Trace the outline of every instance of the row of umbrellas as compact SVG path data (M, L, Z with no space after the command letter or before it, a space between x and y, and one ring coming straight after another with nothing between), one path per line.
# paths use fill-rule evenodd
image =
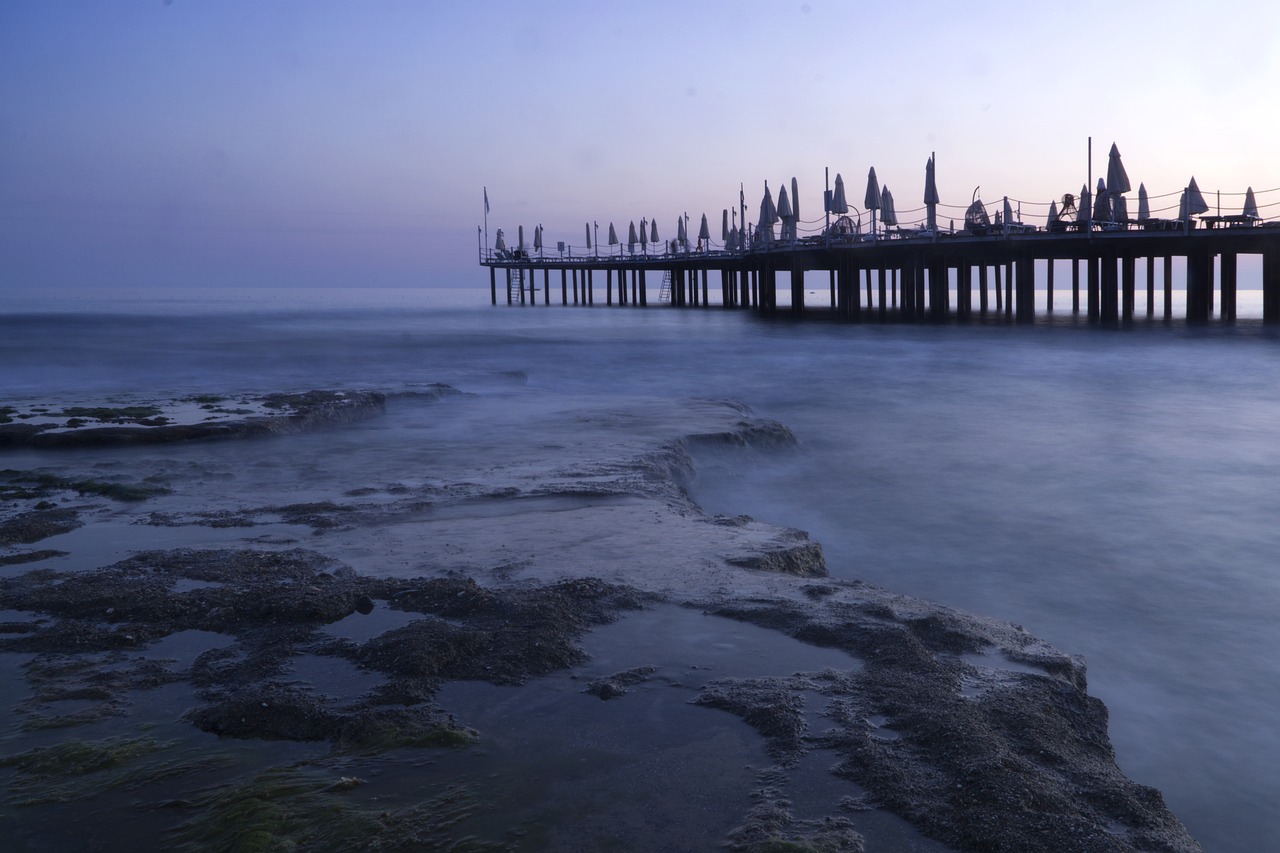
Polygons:
M1114 142L1109 152L1107 177L1099 178L1095 194L1086 185L1082 187L1077 212L1077 221L1124 222L1129 220L1126 194L1131 191L1131 185L1117 146ZM785 185L780 188L776 205L766 180L755 232L756 239L766 243L774 240L774 225L782 223L781 240L786 241L798 238L799 198L797 179L790 180L790 196ZM898 222L893 196L888 187L879 185L875 169L870 167L862 206L871 215L871 232L875 234L877 212L882 227L896 226ZM936 229L936 207L940 202L936 186L934 158L932 154L927 162L923 202L927 209L926 228ZM1181 197L1179 219L1207 212L1208 205L1193 176ZM629 226L628 245L633 253L637 241L644 247L659 240L656 222L642 219L638 233L633 220ZM833 191L825 202L826 212L844 216L850 211L842 175L837 172ZM746 237L743 227L730 227L729 209L723 210L722 237L726 249L732 251L744 247ZM1144 184L1139 184L1138 221L1150 219L1149 198ZM1246 193L1242 215L1258 218L1258 206L1251 186ZM678 218L677 244L688 246L687 215ZM1050 203L1048 222L1053 226L1066 211L1068 196L1060 213L1056 201ZM697 239L705 246L710 238L707 216L703 213ZM542 228L541 224L535 229L533 249L542 250ZM1005 223L1012 222L1013 212L1006 196L1003 214ZM608 245L619 245L614 225L609 223ZM506 250L503 232L498 229L495 249ZM524 249L524 231L520 225L518 248ZM586 233L588 249L592 245L591 228L588 222Z

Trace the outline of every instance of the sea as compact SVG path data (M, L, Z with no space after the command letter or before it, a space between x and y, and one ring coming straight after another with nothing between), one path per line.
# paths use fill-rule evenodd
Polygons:
M729 399L788 426L798 438L795 450L707 450L695 453L690 495L709 513L745 514L772 524L803 529L823 545L830 573L1012 622L1087 661L1089 692L1107 704L1117 763L1130 778L1161 789L1169 805L1208 851L1280 850L1280 331L1261 325L1261 293L1241 290L1238 322L1192 326L1144 314L1123 329L1097 328L1071 311L1069 292L1027 326L993 320L951 325L849 324L718 308L627 307L595 305L491 306L488 282L471 287L406 289L93 289L0 294L0 404L325 389L373 389L395 394L446 382L475 400L436 423L398 424L273 443L269 454L214 445L184 452L234 466L241 451L264 504L287 492L325 494L328 482L413 476L405 460L479 470L494 456L519 457L522 447L554 448L559 438L582 428L583 407L606 411L641 400ZM10 451L0 455L3 469L57 464L52 452ZM124 541L100 546L102 565L134 546Z

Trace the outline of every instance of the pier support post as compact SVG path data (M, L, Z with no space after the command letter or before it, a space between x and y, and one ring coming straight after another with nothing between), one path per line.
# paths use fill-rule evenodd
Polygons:
M979 293L980 301L979 310L982 317L986 316L989 310L988 281L988 266L983 262L978 268L979 282Z
M544 285L543 289L544 297L544 306L549 306L550 302L549 270L544 268Z
M1099 259L1100 265L1100 282L1101 286L1100 319L1103 324L1112 325L1119 322L1117 255L1112 252L1107 252Z
M708 307L709 302L708 293L708 270L704 267L700 272L702 291L701 307Z
M1163 260L1163 305L1164 309L1163 316L1165 322L1171 322L1172 318L1172 255L1164 255Z
M913 264L913 270L915 294L915 318L917 322L924 321L926 314L926 270L924 261L917 255Z
M1096 256L1084 259L1087 266L1087 302L1088 320L1092 323L1098 322L1100 317L1099 308L1099 260Z
M1014 273L1014 262L1010 260L1006 262L1005 275L1005 315L1007 319L1012 319L1014 315Z
M996 314L1001 315L1004 311L1004 300L1002 278L1002 267L999 263L994 266L994 285L996 300Z
M1264 323L1272 324L1280 322L1280 243L1273 242L1264 249L1263 256L1263 319Z
M568 304L567 285L567 271L562 269L561 272L562 296L562 306L567 305Z
M928 272L929 278L929 313L931 321L937 323L946 323L949 307L949 292L948 269L943 258L935 258L930 264Z
M646 269L639 269L639 305L642 307L647 307L647 288Z
M957 269L957 315L960 320L969 320L971 316L972 302L972 268L968 262L964 262Z
M586 281L587 303L589 305L594 305L593 270L589 269L586 272Z
M1046 301L1046 312L1052 315L1054 306L1054 273L1055 261L1052 257L1047 259L1046 264L1046 284L1047 288Z
M1122 311L1122 323L1131 324L1133 320L1135 305L1136 258L1131 254L1126 253L1121 259Z
M878 316L881 322L886 321L888 308L887 299L887 271L882 265L878 271Z
M1017 259L1017 265L1016 282L1017 286L1016 303L1016 322L1021 323L1033 323L1035 318L1035 303L1034 294L1035 290L1034 259L1031 255L1023 255Z
M1080 311L1080 259L1072 259L1072 278L1073 314L1078 315Z
M1203 323L1209 320L1209 305L1206 291L1209 285L1206 279L1206 259L1211 263L1211 256L1202 250L1190 250L1185 258L1186 270L1186 322L1191 323Z
M511 270L509 267L504 269L506 280L507 302L508 306L513 304L512 289L512 281Z
M579 304L579 275L578 270L572 270L571 272L573 304Z
M1237 255L1233 253L1223 253L1220 258L1221 319L1226 322L1235 322L1236 318L1237 298Z
M612 306L613 302L613 273L612 269L606 269L606 306Z
M496 305L496 269L492 265L489 269L491 289L491 305Z
M1187 311L1186 318L1188 323L1206 323L1210 318L1211 309L1212 267L1212 255L1201 249L1189 251L1186 260L1186 297Z
M914 321L916 317L915 310L915 299L914 258L909 265L902 267L901 272L901 316L903 321L910 322Z

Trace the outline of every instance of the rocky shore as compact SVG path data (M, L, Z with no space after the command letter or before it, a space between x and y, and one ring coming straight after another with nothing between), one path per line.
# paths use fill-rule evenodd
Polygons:
M664 445L623 457L593 458L534 481L352 489L329 500L209 511L153 506L184 485L138 475L108 479L12 469L0 472L0 568L0 651L21 662L21 731L63 733L54 741L14 748L21 738L6 738L4 812L9 819L115 788L148 793L136 807L175 844L228 850L266 837L314 849L395 847L519 850L528 838L487 811L483 790L448 789L408 807L389 810L358 798L366 779L385 760L481 749L489 734L442 699L444 686L465 681L517 686L588 664L582 641L597 629L654 607L674 605L842 653L848 666L778 675L711 673L694 685L655 662L589 678L581 686L603 708L634 701L637 691L685 690L692 705L740 717L763 740L772 764L754 770L754 794L723 841L736 850L870 850L859 816L881 809L910 823L940 849L972 851L1192 851L1200 849L1154 790L1127 780L1115 763L1103 704L1088 695L1084 662L1015 627L830 575L820 545L799 532L740 517L707 517L684 493L700 446L785 447L793 441L786 428L724 401L694 401L680 417L690 425ZM243 530L243 539L228 547L139 549L125 559L85 570L58 569L56 536L93 522L98 507L129 501L138 531L172 529ZM255 773L229 778L210 773L216 746L175 764L172 745L146 735L80 736L148 719L148 694L167 686L191 696L184 725L227 742L294 744ZM274 434L376 414L387 405L379 394L314 392L290 397L287 413L253 420L239 435ZM806 755L828 755L832 774L863 791L821 818L802 817L786 786ZM379 543L388 564L397 554L393 535L409 529L429 572L356 572L343 557ZM78 432L80 443L216 437L214 433L139 424ZM333 683L306 682L296 675L308 660L332 668ZM306 544L267 535L283 523L313 531ZM331 630L353 619L375 627L360 641ZM25 434L28 446L66 446L46 429ZM463 512L496 500L522 512ZM185 644L193 650L184 658L151 653ZM525 537L535 513L539 546ZM354 692L337 683L344 679L370 685ZM617 546L622 524L630 545Z

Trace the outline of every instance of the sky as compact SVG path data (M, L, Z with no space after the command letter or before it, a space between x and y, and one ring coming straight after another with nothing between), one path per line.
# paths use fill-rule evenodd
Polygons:
M1008 194L1026 221L1042 222L1049 200L1079 191L1089 176L1103 177L1111 144L1117 144L1132 183L1171 205L1192 175L1211 203L1237 213L1245 187L1253 186L1265 217L1279 217L1280 181L1280 4L1256 2L917 2L900 4L845 1L445 2L430 0L0 0L0 291L56 287L189 286L455 287L488 284L477 262L479 229L511 236L542 223L546 242L585 251L585 225L655 221L662 239L674 238L677 215L708 216L717 239L723 209L736 206L743 186L749 220L756 219L766 180L773 193L796 177L805 229L819 228L825 172L843 175L851 204L861 200L869 167L892 191L904 221L921 205L925 162L935 151L942 220L961 217L975 190L991 206Z

